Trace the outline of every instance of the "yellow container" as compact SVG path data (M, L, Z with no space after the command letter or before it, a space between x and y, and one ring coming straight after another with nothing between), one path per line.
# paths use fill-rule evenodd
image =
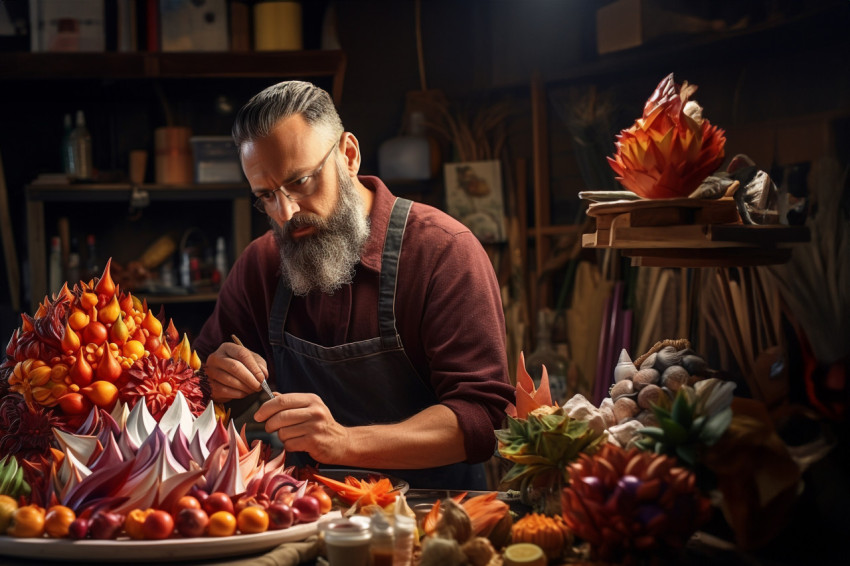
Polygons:
M254 7L254 50L259 51L275 51L298 50L303 50L302 31L302 8L300 2L292 1L267 1L257 3Z

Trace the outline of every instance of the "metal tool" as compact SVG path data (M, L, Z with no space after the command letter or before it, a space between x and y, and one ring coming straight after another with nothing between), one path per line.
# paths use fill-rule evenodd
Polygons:
M265 379L261 381L261 386L262 390L266 393L270 400L276 399L270 387ZM241 341L237 336L232 334L231 337L234 343L240 346L244 347Z

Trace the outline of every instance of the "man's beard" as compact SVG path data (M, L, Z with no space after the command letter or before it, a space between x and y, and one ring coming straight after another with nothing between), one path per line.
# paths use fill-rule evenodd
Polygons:
M282 276L295 295L304 296L314 289L329 294L352 282L356 265L360 259L360 254L370 232L369 220L365 213L363 203L351 179L342 173L343 169L337 165L339 190L338 202L327 220L311 214L297 214L282 227L271 221L273 232L280 249ZM314 232L295 240L291 235L293 231L307 226L316 228Z

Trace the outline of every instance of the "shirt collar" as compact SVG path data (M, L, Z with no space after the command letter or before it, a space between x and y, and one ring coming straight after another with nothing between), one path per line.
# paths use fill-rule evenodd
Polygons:
M360 258L361 265L373 271L380 272L381 266L381 261L385 239L391 213L396 198L379 178L372 176L357 176L361 183L375 194L370 215L370 234Z

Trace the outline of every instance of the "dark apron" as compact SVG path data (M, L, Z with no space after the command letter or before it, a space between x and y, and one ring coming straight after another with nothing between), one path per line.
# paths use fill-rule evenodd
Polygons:
M283 331L293 292L280 280L270 315L269 336L274 353L277 389L281 392L313 392L322 399L337 422L344 426L354 426L400 422L439 402L433 390L417 373L407 357L396 329L394 307L397 269L407 219L412 201L398 198L393 207L382 256L378 308L380 336L363 341L348 343L333 347L324 347L295 337ZM487 488L483 465L458 464L418 470L376 470L405 480L415 488L482 490ZM287 463L302 466L316 464L307 453L287 453ZM320 463L327 468L334 463Z

